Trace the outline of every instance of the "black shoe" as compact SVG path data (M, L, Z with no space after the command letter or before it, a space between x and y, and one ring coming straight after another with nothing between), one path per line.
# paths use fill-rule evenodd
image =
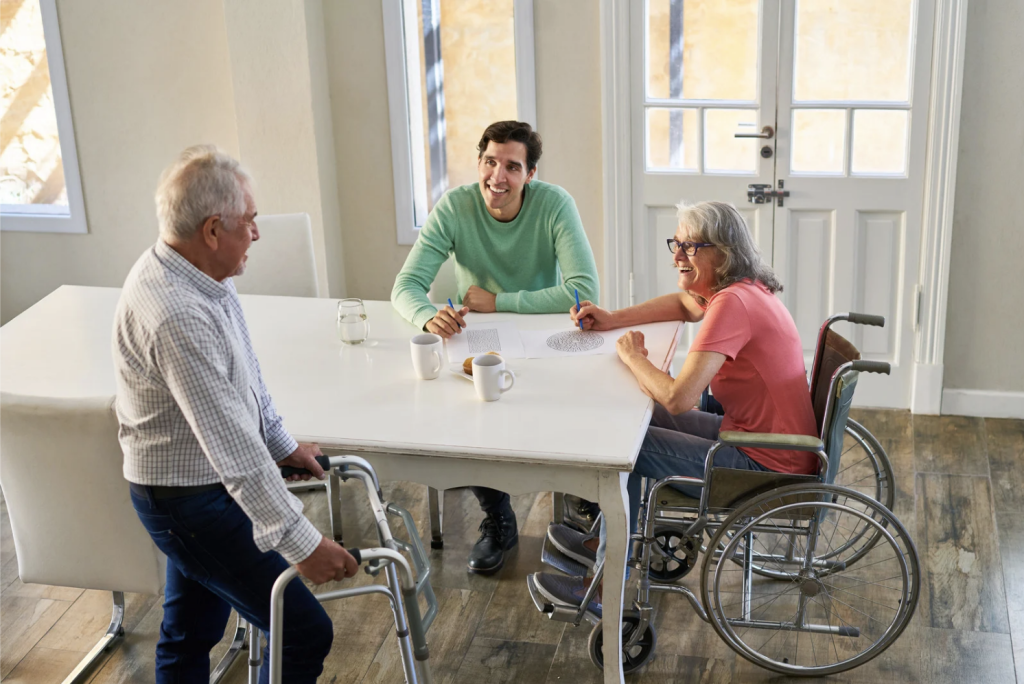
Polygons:
M518 543L518 535L516 519L514 511L510 508L505 511L487 515L480 525L481 536L474 546L470 554L468 562L468 572L476 574L491 574L501 569L504 563L505 552L513 548Z

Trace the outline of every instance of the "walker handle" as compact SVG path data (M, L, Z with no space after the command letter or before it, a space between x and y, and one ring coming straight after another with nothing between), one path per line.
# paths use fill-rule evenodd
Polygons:
M312 474L308 469L289 466L280 467L281 475L284 478L294 475L299 475ZM319 455L314 458L325 472L329 471L330 469L329 457L325 455Z

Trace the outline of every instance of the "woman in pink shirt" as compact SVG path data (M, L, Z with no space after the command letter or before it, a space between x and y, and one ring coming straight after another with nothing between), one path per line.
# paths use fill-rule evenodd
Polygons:
M680 290L619 311L607 311L587 302L570 310L573 322L582 321L584 329L607 330L663 321L704 322L675 379L649 362L642 332L627 331L617 342L617 354L636 376L642 390L656 402L650 425L628 483L631 522L637 520L642 476L655 480L671 475L703 477L707 453L721 430L815 435L817 431L804 368L802 344L792 317L775 294L783 289L770 266L764 261L741 215L733 205L717 201L678 206L679 224L674 238L668 240ZM816 473L817 457L805 452L722 447L715 455L715 466L752 470L800 473ZM603 555L603 545L562 526L552 526L548 534L559 549L589 566ZM543 574L537 579L541 592L560 602L582 597L583 580ZM707 385L724 408L725 416L702 412L693 408ZM691 496L699 497L699 488L678 487Z

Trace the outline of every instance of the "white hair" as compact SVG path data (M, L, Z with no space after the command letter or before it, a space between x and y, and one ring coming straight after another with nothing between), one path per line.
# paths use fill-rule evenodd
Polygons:
M251 185L251 177L234 158L213 145L197 145L185 149L176 161L163 172L155 196L160 233L166 241L188 241L209 217L219 214L223 219L244 215L246 208L245 188Z
M707 201L689 204L684 201L677 205L677 214L680 224L688 228L690 241L712 243L726 258L716 270L716 282L712 289L716 292L733 283L748 279L762 283L771 293L782 291L782 286L771 267L765 261L742 216L734 205L725 202Z

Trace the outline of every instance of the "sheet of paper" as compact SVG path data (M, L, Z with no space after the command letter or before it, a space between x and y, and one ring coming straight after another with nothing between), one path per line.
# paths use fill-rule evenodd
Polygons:
M451 363L462 363L467 357L483 354L489 351L497 352L504 358L525 358L522 339L514 321L502 321L500 322L472 322L460 334L454 335L447 340L448 357Z
M616 341L622 334L623 330L605 331L581 331L577 328L572 329L531 331L520 331L526 358L543 358L581 356L616 353Z

